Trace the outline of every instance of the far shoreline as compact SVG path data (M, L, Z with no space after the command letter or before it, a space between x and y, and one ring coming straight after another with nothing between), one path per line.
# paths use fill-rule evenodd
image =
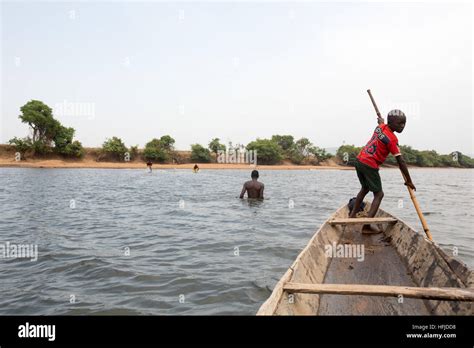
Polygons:
M139 169L148 170L145 162L128 162L124 163L118 162L69 161L53 160L42 160L16 161L0 159L0 167L5 168L32 168L55 169ZM354 170L353 167L338 165L290 165L286 164L276 165L264 165L234 164L212 163L197 163L201 170L251 170L255 169L262 170ZM192 170L196 163L186 163L184 164L153 164L153 170L176 169L187 169Z
M0 144L0 167L13 168L33 168L56 169L143 169L147 170L146 162L143 156L143 151L134 154L130 161L118 161L108 156L104 157L101 148L84 148L84 153L82 157L78 158L67 158L53 152L42 155L27 154L26 159L23 154L20 161L14 145ZM211 162L193 162L191 158L191 151L174 151L175 155L171 162L157 163L153 163L153 169L160 170L180 169L185 170L193 169L194 165L198 164L201 170L251 170L255 169L266 170L355 170L354 166L345 164L335 155L318 162L306 161L301 164L292 163L289 159L285 159L278 164L258 164L257 160L257 166L243 160L238 163L220 163L215 156L211 155ZM435 169L471 169L467 167L444 166L440 167L419 166L415 164L408 164L409 169L422 169L426 168ZM390 163L381 166L382 170L389 169L399 169L398 165Z
M38 159L17 161L10 159L0 158L0 168L31 168L54 169L140 169L147 170L146 163L137 161L127 162L103 162L87 160L70 160L46 159L42 160ZM354 166L347 166L338 164L306 165L285 164L267 165L240 164L218 163L197 163L201 170L251 170L255 169L262 170L354 170ZM158 164L153 164L153 170L180 169L192 170L196 163L172 164ZM470 168L442 167L427 167L409 166L410 169L472 169ZM398 169L398 166L388 165L381 166L381 170L392 169Z

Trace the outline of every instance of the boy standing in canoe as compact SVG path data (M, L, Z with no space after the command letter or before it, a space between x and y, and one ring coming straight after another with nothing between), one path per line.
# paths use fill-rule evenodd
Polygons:
M357 157L355 166L358 177L362 187L358 194L353 208L348 217L355 218L364 199L368 192L372 191L374 195L373 201L367 217L374 217L376 214L384 195L381 181L379 173L379 166L383 164L390 152L395 157L402 172L406 180L405 184L414 190L417 190L412 182L405 162L400 152L398 145L398 140L394 132L401 133L405 127L406 121L406 116L401 110L393 110L388 113L387 119L389 124L385 124L383 118L378 118L378 125L375 130L372 137L369 141L362 149ZM380 231L371 228L362 230L366 232L372 233Z

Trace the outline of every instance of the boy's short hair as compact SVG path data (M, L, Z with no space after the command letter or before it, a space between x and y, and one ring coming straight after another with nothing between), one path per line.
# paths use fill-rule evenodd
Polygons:
M402 117L406 117L406 116L401 110L395 109L389 112L387 116L388 123L392 123L396 118Z
M253 170L251 173L251 178L258 178L259 176L259 172L257 170Z

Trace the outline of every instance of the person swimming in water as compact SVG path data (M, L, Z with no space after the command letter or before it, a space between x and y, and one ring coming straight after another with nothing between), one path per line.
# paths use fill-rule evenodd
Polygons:
M152 164L154 164L150 161L149 161L146 163L149 170L149 173L153 172L152 171Z
M248 198L252 198L263 199L264 185L263 183L258 181L259 176L259 172L257 170L253 170L251 173L251 180L244 183L240 196L241 199L243 199L245 194L245 192L247 192L247 196Z

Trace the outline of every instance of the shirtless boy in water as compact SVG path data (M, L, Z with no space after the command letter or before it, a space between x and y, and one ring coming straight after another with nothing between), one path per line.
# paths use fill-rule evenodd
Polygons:
M258 181L259 174L257 170L253 170L251 174L251 176L252 180L245 182L242 189L240 196L241 199L244 198L245 192L247 192L247 197L250 198L254 198L263 199L264 185L264 184Z

